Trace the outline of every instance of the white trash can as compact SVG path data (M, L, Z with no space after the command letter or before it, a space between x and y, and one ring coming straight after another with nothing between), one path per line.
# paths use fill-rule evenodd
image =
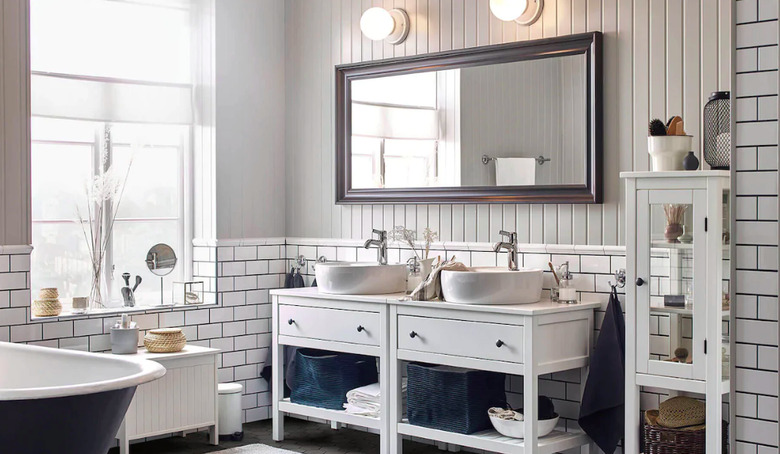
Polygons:
M232 441L240 441L243 437L241 401L243 386L237 383L221 383L218 385L219 421L219 435L221 439L228 439Z

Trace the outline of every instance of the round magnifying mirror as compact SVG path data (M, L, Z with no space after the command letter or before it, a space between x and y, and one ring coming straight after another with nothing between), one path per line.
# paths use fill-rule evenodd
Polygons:
M154 274L161 277L167 275L172 272L177 262L177 258L173 249L167 244L160 243L153 246L146 255L146 263L149 270Z

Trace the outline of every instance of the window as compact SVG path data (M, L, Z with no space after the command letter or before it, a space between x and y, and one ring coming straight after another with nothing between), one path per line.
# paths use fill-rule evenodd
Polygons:
M118 207L104 201L105 212L117 211L116 221L106 249L104 298L107 306L121 306L122 272L144 278L136 293L137 305L159 305L160 280L148 271L144 260L151 245L167 242L176 251L180 264L165 280L165 300L171 300L172 281L188 278L191 253L191 166L193 121L191 59L193 38L192 15L187 0L31 0L32 193L33 221L32 288L57 287L66 306L70 297L89 295L91 283L90 261L83 227L89 230L89 221L84 219L88 204L86 190L91 181L112 167L126 183Z
M438 123L437 76L435 72L354 81L352 87L352 188L408 187L425 187L437 185L438 169L437 156L441 128Z

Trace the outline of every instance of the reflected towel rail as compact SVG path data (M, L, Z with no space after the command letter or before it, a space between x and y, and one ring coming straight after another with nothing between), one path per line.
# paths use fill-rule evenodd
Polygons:
M481 159L483 164L487 165L492 161L499 159L500 158L495 157L491 157L487 155L482 155ZM538 157L534 158L536 160L537 164L541 166L542 165L546 162L548 162L552 160L549 158L545 158L544 156L540 155Z

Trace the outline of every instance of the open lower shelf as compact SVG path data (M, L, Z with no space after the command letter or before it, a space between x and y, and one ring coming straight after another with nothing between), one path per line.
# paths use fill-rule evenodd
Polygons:
M279 410L286 413L339 422L345 424L373 429L380 429L381 423L379 418L364 416L350 414L343 410L333 410L315 407L292 403L289 398L279 401Z
M399 434L439 441L456 445L496 452L517 454L526 452L524 440L506 437L491 429L485 431L467 435L412 425L405 421L397 425ZM589 444L589 438L583 433L559 431L555 430L546 436L538 439L538 447L534 452L540 454L552 454Z

